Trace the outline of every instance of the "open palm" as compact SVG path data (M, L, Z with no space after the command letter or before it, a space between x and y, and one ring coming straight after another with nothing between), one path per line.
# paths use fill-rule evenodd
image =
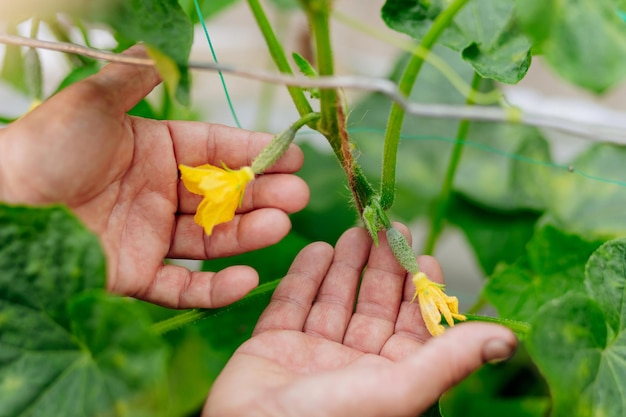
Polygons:
M192 218L201 197L187 192L179 181L178 164L194 166L208 163L236 168L250 163L272 136L214 124L194 122L158 121L128 116L126 112L158 85L161 79L153 68L111 63L97 74L67 88L0 132L0 200L13 203L36 204L63 203L70 207L88 227L99 235L107 256L108 286L111 290L172 307L216 307L228 304L242 297L259 282L256 272L247 267L231 267L217 273L191 272L183 267L163 264L164 258L206 259L231 255L274 244L287 234L290 224L287 213L302 209L308 201L308 189L302 180L290 174L298 170L303 160L301 151L295 145L268 171L249 185L238 214L232 222L218 226L209 238ZM137 48L129 53L142 54Z
M410 302L414 290L408 276L396 262L383 236L379 246L373 246L364 229L351 229L342 236L334 251L328 244L318 243L310 245L299 254L287 275L276 290L269 305L258 322L253 337L237 350L215 383L205 406L204 416L240 415L251 416L415 416L434 402L446 389L471 373L486 361L508 357L516 344L514 335L505 328L482 323L462 324L434 339L430 337L421 319L418 306ZM436 261L429 257L420 257L421 268L435 281L442 282L442 273Z

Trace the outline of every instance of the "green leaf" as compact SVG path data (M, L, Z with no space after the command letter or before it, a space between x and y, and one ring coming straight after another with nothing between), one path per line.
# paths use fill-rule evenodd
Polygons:
M496 45L490 49L487 49L482 45L474 43L463 50L462 55L463 59L470 63L475 70L479 74L484 78L494 79L501 82L509 84L514 84L518 82L526 75L531 63L530 43L525 37L517 35L517 31L513 29L504 33L497 41Z
M419 417L442 417L440 410L439 402L437 400L437 402L430 406L425 412L421 413Z
M591 239L598 238L606 240L626 234L626 218L623 214L623 209L626 205L626 175L623 168L623 162L626 157L626 146L607 144L596 144L578 156L570 165L576 173L571 173L566 170L546 173L543 180L538 177L538 183L543 183L544 198L548 213L546 220L565 230L585 236Z
M388 27L399 32L407 34L415 39L420 40L428 31L432 25L435 18L444 10L447 5L446 0L387 0L383 6L381 12L382 18ZM443 44L456 50L462 49L468 45L468 40L461 31L456 22L453 22L442 34L439 41Z
M622 238L606 243L591 256L586 266L586 278L585 283L588 291L592 298L598 302L605 317L605 321L612 331L612 335L618 336L626 327L626 311L624 301L626 286L626 271L623 266L626 258L626 239Z
M620 393L619 385L626 370L619 356L623 356L624 341L615 340L613 347L608 347L608 337L605 319L597 302L582 294L569 294L548 303L538 311L537 318L532 324L532 331L527 341L529 351L549 385L552 398L552 417L571 417L612 416L622 415L626 410L623 403L624 398Z
M167 351L161 342L150 330L149 321L132 301L102 294L105 277L105 259L96 237L85 229L67 209L61 207L33 208L0 205L0 335L0 415L27 416L94 415L111 411L121 416L127 403L143 390L154 385L162 379Z
M38 209L0 204L0 283L2 300L15 304L21 308L30 308L43 311L54 320L59 320L66 328L68 323L64 318L66 301L73 295L85 290L104 287L105 279L105 259L96 237L85 230L78 220L65 208L57 207Z
M176 98L183 104L189 104L189 73L187 68L189 55L193 39L193 26L191 21L180 6L177 0L129 0L127 1L119 1L104 14L91 16L95 19L109 24L122 37L136 42L141 41L170 58L176 65L180 73L179 81L176 86Z
M523 33L517 29L514 17L514 0L474 0L465 5L459 12L451 24L443 33L439 41L448 47L462 52L462 56L481 76L512 84L516 83L524 77L530 65L530 43ZM409 35L419 41L428 31L437 17L449 3L442 0L387 0L382 9L382 18L390 28Z
M608 0L517 0L517 17L523 29L532 41L534 46L543 54L547 62L564 78L580 86L599 93L603 92L622 81L626 72L626 62L623 58L626 54L626 25L617 12L615 2Z
M21 47L16 45L6 45L4 58L2 64L2 68L0 72L0 77L18 90L24 93L28 92L27 84L25 79L24 58L22 54ZM13 35L17 35L17 29L14 25L10 25L6 30L7 33Z
M313 66L302 56L296 52L293 52L292 55L294 61L298 67L301 73L307 77L313 78L318 76L317 72ZM305 90L309 92L311 98L319 99L319 88L306 88Z
M493 275L484 289L484 293L487 298L496 308L500 316L517 320L528 321L535 317L540 307L546 303L570 291L579 293L584 292L584 266L592 252L601 245L601 241L588 241L578 236L563 232L550 225L546 225L537 232L528 245L527 254L511 265L501 266Z
M527 341L529 351L548 382L553 400L552 417L620 416L626 414L626 398L623 394L623 383L626 372L626 313L625 304L626 272L623 267L626 256L626 240L622 238L605 243L594 252L587 262L585 276L586 292L564 296L552 301L541 308L532 323L532 330Z
M237 3L240 0L197 0L204 20L208 20L229 7ZM194 24L200 22L194 0L178 0L179 4L191 19Z
M499 262L512 263L525 253L527 244L533 235L539 214L534 212L526 211L504 212L477 205L461 197L456 197L447 212L447 217L451 223L460 227L471 246L485 274L491 275Z
M25 81L29 94L36 99L41 100L43 96L43 79L42 68L38 50L34 48L29 48L24 55L24 72Z
M101 66L94 62L93 64L89 65L82 66L75 68L69 73L65 77L60 83L55 92L56 93L74 83L84 79L98 72Z
M514 10L514 3L510 0L474 0L468 2L458 14L455 21L468 40L488 50L494 49L497 45L499 40L509 29L510 22L512 21Z
M544 209L543 194L538 194L536 177L545 172L543 163L551 160L547 141L541 136L537 129L517 125L493 123L471 123L461 163L455 181L455 187L470 199L492 208L504 210L527 209L539 210Z

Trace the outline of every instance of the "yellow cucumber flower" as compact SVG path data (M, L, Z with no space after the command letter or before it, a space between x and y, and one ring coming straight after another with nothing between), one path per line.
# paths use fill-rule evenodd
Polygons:
M254 178L255 174L250 167L244 167L238 170L231 170L226 167L220 168L207 164L196 167L189 167L181 164L179 167L183 183L190 192L203 196L204 198L198 207L194 218L195 222L203 227L207 235L211 235L214 226L232 220L236 210L240 205L247 184Z
M444 331L444 327L440 324L442 314L450 327L454 326L454 319L461 320L466 320L466 317L458 313L458 301L457 297L446 295L444 291L445 286L431 281L423 272L419 272L414 275L412 279L416 289L412 302L417 298L419 303L421 313L424 321L429 332L434 336L441 335Z

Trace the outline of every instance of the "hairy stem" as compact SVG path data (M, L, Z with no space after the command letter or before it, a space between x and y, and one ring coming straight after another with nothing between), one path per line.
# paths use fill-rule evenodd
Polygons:
M391 108L388 120L384 146L381 186L381 204L384 210L392 206L395 195L395 177L397 153L402 125L404 120L405 110L395 102ZM430 51L440 36L456 15L469 0L454 0L435 20L432 26L422 39L420 45L422 51ZM412 55L399 82L399 91L408 97L411 91L424 62L424 55Z
M443 225L447 210L449 206L455 178L462 154L470 125L470 120L465 119L460 122L457 132L456 141L450 159L443 183L440 193L435 201L435 208L431 220L430 230L424 246L423 253L428 255L432 255L439 237L443 229ZM472 81L472 91L477 90L480 86L482 78L478 73L474 73ZM473 98L471 94L467 99L467 104L473 104Z
M348 179L349 186L353 194L357 210L361 215L364 208L373 197L374 191L353 156L350 142L345 123L346 117L340 102L340 97L337 89L320 89L320 108L321 118L317 128L327 139L346 174ZM307 13L313 33L317 60L317 69L320 76L332 76L334 72L334 66L333 51L330 36L330 29L329 22L330 14L328 5L324 7L307 6Z
M467 321L479 321L499 324L507 327L517 334L520 339L522 339L530 332L531 328L529 323L520 321L503 318L470 314L465 314Z

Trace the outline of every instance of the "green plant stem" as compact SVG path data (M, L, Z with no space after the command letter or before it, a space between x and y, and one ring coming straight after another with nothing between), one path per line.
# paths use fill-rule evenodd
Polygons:
M206 318L220 314L230 310L235 309L252 301L257 298L275 290L282 279L278 279L261 285L253 290L242 299L228 306L214 309L197 309L189 310L167 319L153 324L152 329L155 333L161 335L169 332L189 325Z
M529 323L520 321L503 318L470 314L465 314L467 321L477 321L493 323L499 324L509 328L514 332L522 339L530 332L531 328Z
M268 131L269 129L268 121L271 119L271 115L274 109L274 105L277 88L276 84L268 83L262 83L257 108L258 108L253 125L256 130L264 131ZM275 21L276 32L280 38L284 38L284 34L287 32L288 20L288 12L279 11ZM272 61L268 61L268 65L272 65Z
M388 121L384 145L381 187L381 206L386 210L392 206L395 195L395 177L397 153L402 125L404 120L405 112L400 106L394 103L391 108ZM456 15L469 0L454 0L435 20L429 30L421 40L420 47L424 52L430 51L440 36ZM411 91L424 62L424 55L412 55L398 84L399 91L408 97Z
M318 73L322 76L332 76L334 73L334 63L333 54L330 37L329 16L326 10L320 9L309 10L309 19L312 28L315 41ZM339 130L337 109L338 103L338 97L336 89L322 89L320 92L320 112L322 116L320 122L320 132L336 142L340 142L336 133ZM330 143L333 148L341 148L341 143Z
M358 212L362 214L364 208L374 196L375 192L367 180L362 170L356 161L352 158L348 134L345 128L345 117L339 99L337 89L320 89L320 108L321 118L317 128L327 139L347 175L350 188L353 193ZM309 21L312 29L316 52L318 73L322 76L332 76L334 72L334 65L333 52L330 35L330 4L313 4L317 2L310 2L305 4Z
M435 203L435 209L431 219L431 224L429 233L424 246L423 253L427 255L432 255L439 237L443 229L443 225L447 210L449 206L456 174L462 154L470 125L470 120L465 119L460 122L457 132L456 139L440 193ZM471 85L471 91L477 91L483 78L478 73L474 73ZM474 103L471 92L466 101L469 106Z
M273 60L281 73L293 75L293 73L286 56L284 49L275 34L265 12L260 4L259 0L248 0L248 3L259 28L263 35ZM299 87L289 86L287 89L300 115L303 116L313 112L313 110L305 95L303 90ZM314 123L308 127L315 128Z

